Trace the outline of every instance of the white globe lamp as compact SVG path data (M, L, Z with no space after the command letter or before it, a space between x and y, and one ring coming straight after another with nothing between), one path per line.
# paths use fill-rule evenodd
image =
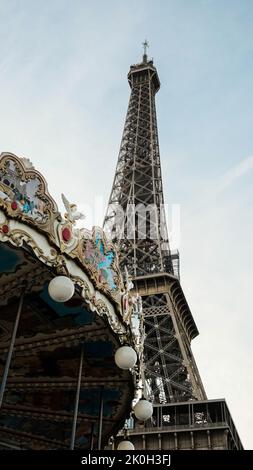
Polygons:
M122 346L116 351L115 356L115 362L118 367L125 370L133 368L137 361L137 355L134 349L128 346Z
M66 276L57 276L51 280L48 287L48 291L50 296L54 301L59 302L65 302L67 301L73 296L75 289L73 281L68 277Z
M144 399L142 399L135 405L134 409L134 413L137 419L141 421L145 421L151 417L153 413L153 408L152 404L148 401Z
M133 443L127 440L124 440L120 442L117 447L117 450L135 450L135 448L133 444L131 444Z

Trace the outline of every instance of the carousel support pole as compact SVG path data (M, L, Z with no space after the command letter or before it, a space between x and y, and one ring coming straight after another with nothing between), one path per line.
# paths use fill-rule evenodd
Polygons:
M18 309L15 322L13 329L11 340L8 352L4 371L0 389L0 408L1 408L5 391L11 361L13 353L16 337L19 324L20 317L23 305L24 298L25 294L25 289L24 289L21 295L19 300Z
M102 432L103 420L104 399L104 393L103 395L104 389L102 385L100 395L100 404L99 419L99 423L98 440L98 450L101 450Z
M90 443L90 450L93 450L94 444L94 436L95 422L92 422L91 427Z
M77 419L78 415L79 401L80 395L81 381L83 365L84 347L82 344L80 359L79 368L78 380L76 394L74 412L72 427L71 439L70 450L74 450L75 441L76 433Z

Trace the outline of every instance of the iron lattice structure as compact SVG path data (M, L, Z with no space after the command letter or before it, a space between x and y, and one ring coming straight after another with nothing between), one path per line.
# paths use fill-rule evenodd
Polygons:
M121 263L127 266L129 272L133 277L164 271L173 273L173 269L169 246L165 216L159 148L155 100L155 94L160 86L158 75L152 61L147 61L144 55L144 63L132 66L128 75L128 80L132 90L121 144L116 172L105 222L105 229L110 232L114 241L120 239Z
M152 61L146 60L148 55L144 54L142 63L130 67L128 78L131 89L131 94L119 154L116 172L104 224L105 231L109 234L118 247L122 272L126 267L134 282L135 288L142 297L146 338L144 343L145 377L150 386L153 402L160 403L178 402L193 399L202 400L207 398L191 351L190 341L199 333L183 293L178 277L173 269L173 258L170 251L165 216L155 101L155 95L161 86L157 71Z

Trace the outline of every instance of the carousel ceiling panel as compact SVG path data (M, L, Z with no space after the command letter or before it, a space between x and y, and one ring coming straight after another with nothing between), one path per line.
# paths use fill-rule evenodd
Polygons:
M36 291L26 296L23 307L22 318L18 332L17 343L22 336L24 338L33 337L37 334L52 334L57 330L76 327L76 326L91 325L95 320L95 313L91 311L82 299L76 294L72 299L65 303L58 303L51 299L48 293L48 280L43 286L41 291ZM0 350L1 348L1 340L5 341L6 331L9 331L9 335L11 334L16 313L18 300L14 298L15 292L12 291L12 295L6 299L4 294L2 294L0 308L0 327L5 331L3 339L0 332ZM26 279L27 273L32 269L34 270L35 265L27 263L25 268L21 265L17 280L19 284L23 279ZM50 277L51 273L44 272L44 276ZM3 280L0 275L0 292L1 290L1 283ZM4 285L6 288L6 277L4 277ZM36 283L33 288L38 289Z
M46 266L45 266L29 252L27 250L13 247L6 243L0 243L0 305L8 304L9 300L20 294L20 286L25 285L25 283L29 282L31 287L37 290L41 288L47 279L49 280L52 275Z
M83 307L85 306L80 305L80 298L73 298L66 303L60 304L56 302L49 296L48 291L48 282L44 286L43 291L39 295L40 297L56 315L56 318L62 319L62 323L64 323L64 318L62 317L67 317L69 323L70 319L73 324L80 325L89 324L93 322L94 317L94 313Z
M19 278L26 275L24 274L31 270L36 264L36 259L30 255L24 250L18 249L10 246L6 243L0 243L0 286L6 282L9 282L13 279Z
M12 249L6 245L2 244L0 244L0 277L2 274L11 273L15 273L17 270L17 266L21 267L25 260L24 259L24 253L20 251Z
M48 384L50 385L51 381L50 377L59 378L75 378L78 367L80 352L80 347L75 345L76 341L71 344L61 344L52 348L50 344L42 349L30 349L28 357L25 350L26 349L18 350L9 376L9 382L10 384L19 382L22 386L22 379L24 379L23 386L26 387L30 379L38 378L38 382L42 382L42 379L48 378ZM86 342L84 338L82 342L84 349L85 356L86 380L90 382L93 378L95 383L98 377L105 376L105 370L107 379L111 376L115 378L120 376L114 365L113 355L115 348L115 344L113 344L109 337L102 339L99 338L99 333L95 336L96 331L93 331L93 342ZM1 359L0 367L0 372L2 372L2 367L1 363L5 362ZM44 387L47 382L43 379Z

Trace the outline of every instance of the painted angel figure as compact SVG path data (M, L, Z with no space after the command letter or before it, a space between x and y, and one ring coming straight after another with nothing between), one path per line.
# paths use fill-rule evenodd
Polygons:
M125 265L125 281L126 279L125 286L127 292L128 292L134 288L134 284L133 284L131 276L130 276L126 267Z
M125 265L125 291L122 298L123 314L124 319L128 324L129 322L132 314L133 308L133 303L135 298L134 296L130 294L130 292L134 287L134 285L130 275L129 274L127 269Z
M75 224L77 220L83 219L86 217L81 212L77 211L77 205L69 202L65 196L66 195L62 194L62 200L64 204L66 211L66 212L64 215L65 219L74 225Z

